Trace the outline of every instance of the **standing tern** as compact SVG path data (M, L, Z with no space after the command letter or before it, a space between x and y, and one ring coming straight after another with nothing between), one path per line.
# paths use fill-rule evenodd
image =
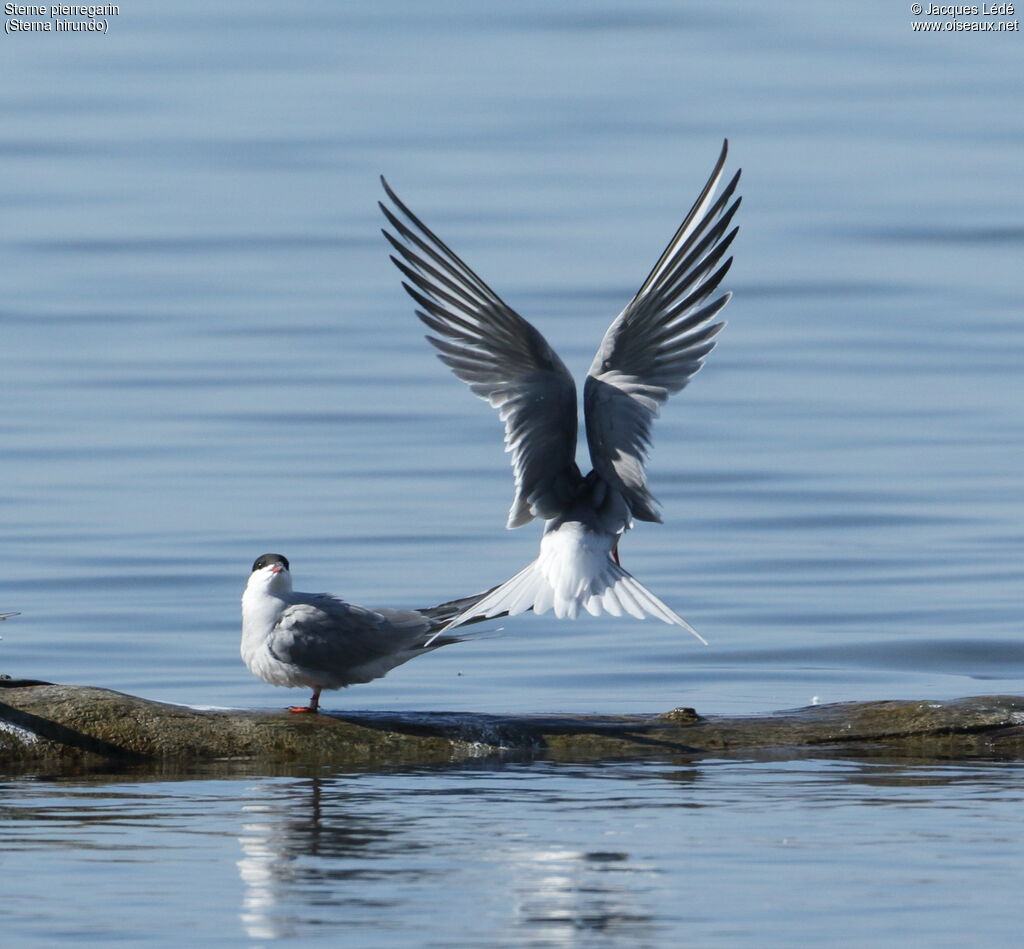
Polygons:
M716 199L728 151L727 140L703 190L641 288L608 328L588 372L584 389L585 426L593 471L584 477L575 461L577 434L576 388L570 373L542 335L504 302L381 181L394 209L379 204L394 232L383 231L398 256L390 257L404 276L403 287L418 305L417 316L435 335L426 336L442 360L475 394L491 403L504 423L506 451L511 453L516 491L506 527L516 529L538 516L546 521L537 559L438 631L450 630L472 617L553 609L557 617L575 618L581 608L592 614L650 616L681 626L705 642L684 620L619 565L618 542L634 520L661 522L656 500L647 489L644 467L654 419L670 394L680 391L700 368L724 322L712 322L732 296L728 292L707 303L727 273L733 258L722 260L739 228L728 230L741 198L732 199L740 176L739 170Z
M313 688L310 705L290 707L291 712L317 713L322 689L337 689L382 677L393 668L421 654L463 640L457 636L437 637L442 627L456 616L472 613L471 605L480 596L463 598L421 610L370 609L352 604L332 595L293 592L289 560L280 554L266 553L255 560L242 600L241 656L251 672L274 686Z

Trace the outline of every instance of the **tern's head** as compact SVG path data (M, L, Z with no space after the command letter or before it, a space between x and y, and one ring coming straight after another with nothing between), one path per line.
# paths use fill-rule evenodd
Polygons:
M282 555L273 553L268 553L262 555L255 560L248 583L248 589L258 588L269 594L279 594L291 591L292 585L288 559Z

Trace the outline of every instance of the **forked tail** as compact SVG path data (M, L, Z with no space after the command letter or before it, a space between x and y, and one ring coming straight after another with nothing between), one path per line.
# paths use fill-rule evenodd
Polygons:
M554 583L542 568L540 560L533 562L507 581L473 602L470 607L457 615L436 633L428 643L442 633L468 622L503 615L516 615L531 609L538 614L553 609L557 617L575 618L581 609L595 616L605 613L616 616L628 614L640 619L651 617L682 627L707 646L706 641L681 617L625 570L609 559L597 577L567 586L556 577Z

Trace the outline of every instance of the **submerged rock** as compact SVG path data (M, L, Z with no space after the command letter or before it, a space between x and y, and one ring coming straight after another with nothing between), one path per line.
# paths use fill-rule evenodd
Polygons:
M355 712L312 715L226 709L202 709L156 702L104 689L8 679L0 681L0 767L48 762L74 765L243 759L276 764L305 762L350 767L439 762L491 754L515 754L569 760L642 755L692 756L758 750L781 754L873 752L926 757L961 758L1024 755L1024 696L984 696L946 701L882 701L815 706L760 716L702 716L685 707L654 716L503 716L462 713L401 713Z

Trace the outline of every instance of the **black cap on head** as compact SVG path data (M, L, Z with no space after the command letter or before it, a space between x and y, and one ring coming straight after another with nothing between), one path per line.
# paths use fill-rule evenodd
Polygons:
M252 568L252 572L262 569L274 563L281 563L285 569L290 570L290 565L288 559L282 555L274 553L266 553L257 558L254 563Z

